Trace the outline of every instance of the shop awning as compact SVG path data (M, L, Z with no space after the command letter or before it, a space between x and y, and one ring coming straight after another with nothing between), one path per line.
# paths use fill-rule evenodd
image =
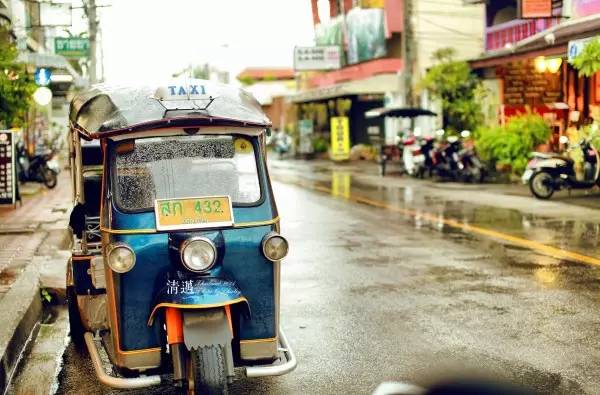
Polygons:
M297 103L316 101L345 96L369 94L383 94L392 91L397 91L400 83L398 74L389 74L382 74L359 80L351 81L338 84L327 87L305 91L289 97L292 102Z
M511 47L495 51L489 52L477 59L472 60L469 62L472 68L477 69L495 66L529 58L540 56L566 56L569 41L577 39L592 37L596 35L600 34L600 14L595 14L586 17L569 20L518 42Z
M426 109L421 108L407 107L383 107L377 108L367 111L364 115L368 118L376 118L382 116L391 117L410 118L414 118L420 116L437 116L436 113Z

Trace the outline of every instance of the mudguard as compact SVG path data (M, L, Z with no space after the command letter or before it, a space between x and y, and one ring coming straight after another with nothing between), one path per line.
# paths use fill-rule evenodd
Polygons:
M181 279L167 280L166 285L160 290L155 299L154 307L148 320L148 326L152 325L157 312L162 308L167 307L173 307L183 309L206 309L231 305L241 303L245 306L245 313L249 315L250 312L248 302L235 282L227 279L211 277L203 277L191 279Z

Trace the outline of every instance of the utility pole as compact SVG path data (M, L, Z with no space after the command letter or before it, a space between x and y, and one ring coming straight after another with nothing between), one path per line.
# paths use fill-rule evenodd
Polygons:
M413 79L414 75L415 52L414 33L412 24L413 8L413 0L403 0L403 23L402 40L403 82L401 85L401 90L404 89L404 106L411 107L414 105Z
M95 0L87 0L87 9L89 36L89 40L90 62L89 70L90 84L95 84L97 81L97 32L98 28L97 13L97 9L96 5Z

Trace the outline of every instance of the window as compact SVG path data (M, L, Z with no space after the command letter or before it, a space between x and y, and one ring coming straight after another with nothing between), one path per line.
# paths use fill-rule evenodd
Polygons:
M244 136L193 136L162 137L131 140L118 143L115 148L116 176L115 194L118 207L128 211L148 210L154 208L154 199L196 197L219 195L229 195L234 205L255 203L260 200L261 192L254 149L250 140Z

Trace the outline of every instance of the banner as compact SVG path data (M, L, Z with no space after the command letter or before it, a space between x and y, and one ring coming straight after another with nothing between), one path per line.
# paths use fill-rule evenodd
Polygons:
M347 14L346 23L348 35L348 64L353 64L369 60L386 56L385 34L384 21L384 10L377 8L364 9L358 8L354 8Z
M548 18L552 16L552 0L521 0L520 2L521 10L520 8L521 13L520 14L521 18Z
M350 142L349 119L348 117L332 117L330 123L331 121L331 156L334 161L348 160L350 156Z

